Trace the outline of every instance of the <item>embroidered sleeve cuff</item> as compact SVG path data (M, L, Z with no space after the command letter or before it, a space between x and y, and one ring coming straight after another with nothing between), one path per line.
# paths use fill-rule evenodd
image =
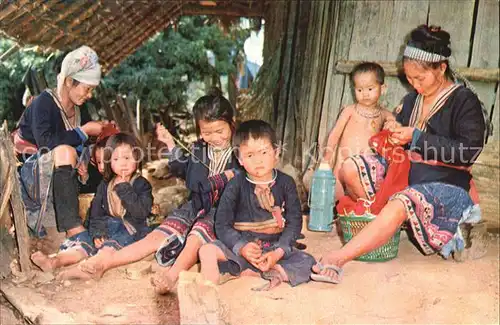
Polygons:
M422 131L416 128L415 128L412 135L412 140L410 150L413 150L418 149L417 144L418 141L422 133Z
M82 142L86 142L88 140L88 136L83 130L81 127L78 127L74 129L82 140Z
M232 250L234 254L238 255L236 256L241 256L240 252L243 247L247 244L247 242L243 240L239 240L234 246Z

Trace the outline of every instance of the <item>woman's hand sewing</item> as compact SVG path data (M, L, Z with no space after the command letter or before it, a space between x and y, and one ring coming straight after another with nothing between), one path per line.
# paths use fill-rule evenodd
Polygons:
M88 135L91 136L99 136L99 135L102 131L104 123L96 121L89 121L80 128Z
M391 136L391 140L395 143L399 145L405 145L410 142L412 141L413 133L415 129L414 127L397 127L393 130L393 134Z

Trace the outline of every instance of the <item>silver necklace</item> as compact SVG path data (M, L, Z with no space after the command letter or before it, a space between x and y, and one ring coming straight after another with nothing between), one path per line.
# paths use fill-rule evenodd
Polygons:
M378 109L374 112L368 112L360 109L356 103L355 108L356 113L365 118L369 119L378 118L381 114L381 108L377 105L376 109Z
M276 180L277 176L277 174L276 169L273 169L272 179L268 181L256 181L251 179L247 173L246 180L253 184L258 185L267 185L272 183Z

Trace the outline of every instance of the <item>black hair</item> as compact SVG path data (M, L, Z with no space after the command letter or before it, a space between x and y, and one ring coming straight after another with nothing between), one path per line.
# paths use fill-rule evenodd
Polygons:
M235 110L231 104L223 95L220 89L213 87L208 94L199 98L195 103L193 107L193 113L195 121L197 135L200 136L199 120L211 122L219 121L221 120L226 122L230 127L232 134L234 134L235 128L234 118L235 116Z
M450 34L442 29L438 26L430 25L432 26L421 25L411 31L409 40L407 45L429 52L444 56L445 57L450 57L452 52L450 46ZM447 66L445 71L445 75L450 81L454 79L450 69L448 60L444 60L439 62L429 62L417 61L422 67L429 69L437 69L444 62ZM404 57L403 60L412 60L414 59Z
M109 138L109 136L102 139L97 142L92 146L91 157L90 162L96 166L97 166L96 153L98 149L101 149L106 147L106 143Z
M362 62L354 67L350 75L351 81L354 85L354 77L359 74L363 73L367 73L369 72L374 73L377 81L380 85L383 85L385 81L385 74L384 70L381 65L378 64L374 62Z
M262 120L254 120L256 119L246 121L240 124L233 137L233 147L237 150L240 146L251 138L254 139L260 139L264 138L270 141L274 149L278 148L277 138L275 130L272 128L270 124Z
M122 145L129 145L132 149L133 154L134 158L137 163L137 169L140 170L142 163L142 151L138 141L135 137L126 133L118 133L109 137L104 148L104 173L103 177L105 181L109 182L116 176L111 167L111 159L113 151L118 147Z

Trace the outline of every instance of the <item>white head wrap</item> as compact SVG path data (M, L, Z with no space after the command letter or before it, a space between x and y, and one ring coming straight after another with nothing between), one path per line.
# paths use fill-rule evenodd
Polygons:
M81 46L81 47L67 54L63 60L61 68L61 71L57 77L57 92L60 97L61 93L66 77L69 77L80 82L91 86L95 86L99 85L101 77L101 67L98 62L98 57L95 51L87 46Z

